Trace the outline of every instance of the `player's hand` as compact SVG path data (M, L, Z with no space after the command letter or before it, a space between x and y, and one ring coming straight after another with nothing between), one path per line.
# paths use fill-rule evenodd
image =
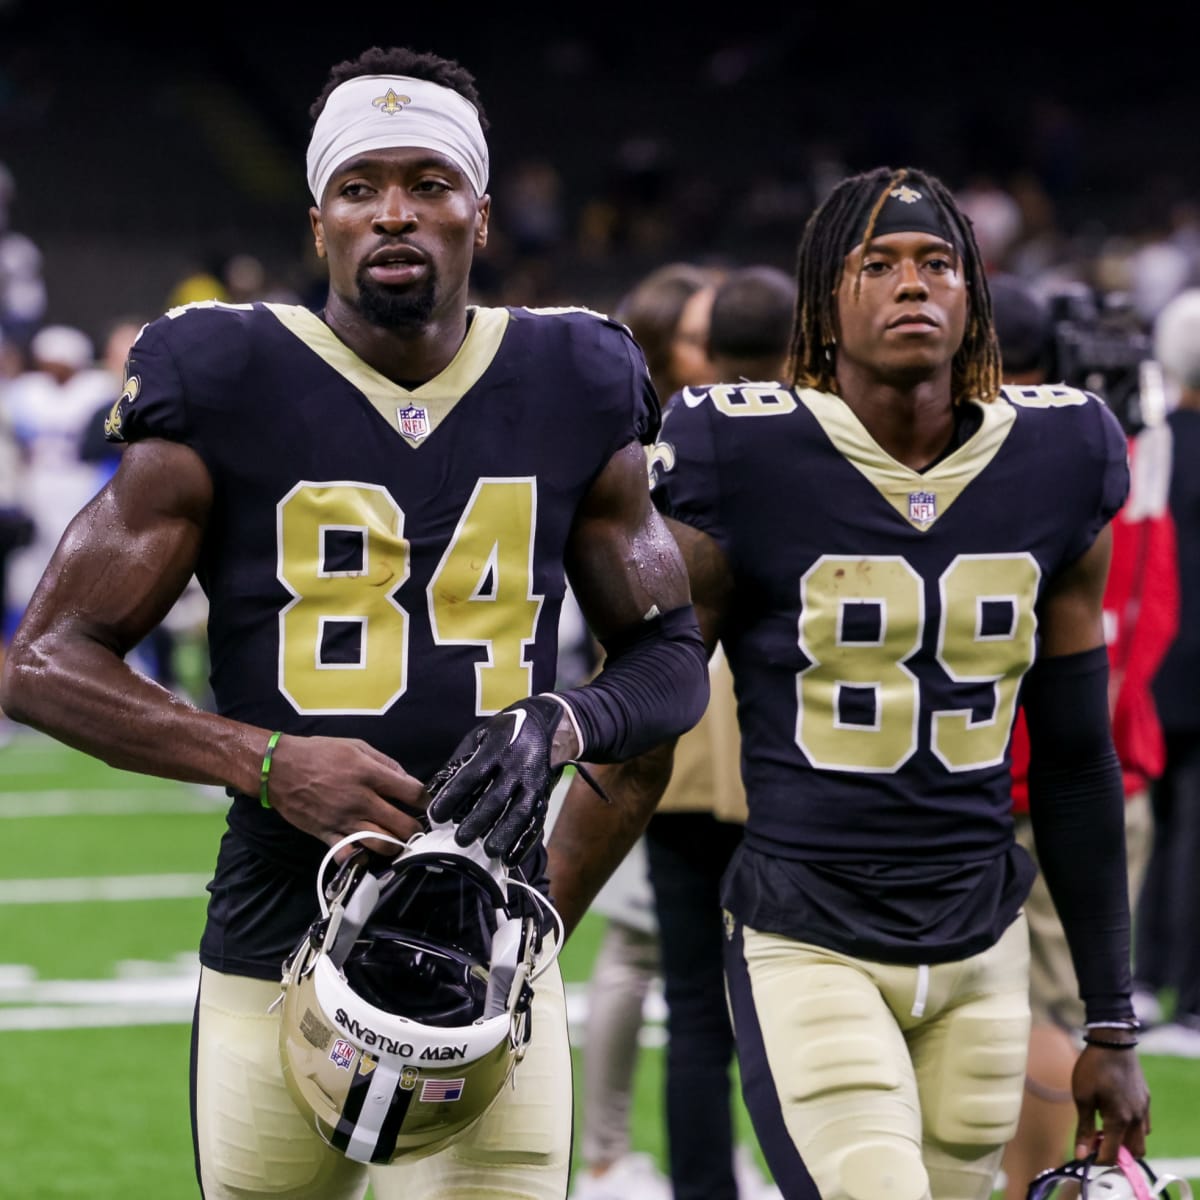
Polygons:
M550 794L563 766L552 766L551 752L555 734L564 715L563 707L549 697L535 696L515 703L473 728L430 782L429 817L435 822L456 822L455 839L462 846L482 837L484 850L489 856L499 858L509 867L516 865L541 837L548 809Z
M268 804L290 823L330 845L359 830L379 831L405 841L424 826L415 814L423 813L429 798L423 784L386 755L361 740L319 736L309 737L281 736L272 757L268 785ZM392 857L397 852L393 843L366 841L366 847ZM411 813L396 807L394 802L404 805Z
M1076 1158L1082 1158L1095 1151L1098 1164L1113 1165L1122 1144L1137 1158L1145 1157L1146 1137L1150 1131L1150 1096L1135 1050L1116 1050L1086 1045L1073 1070L1072 1087L1079 1118L1076 1135ZM1102 1121L1102 1131L1098 1134L1096 1126L1097 1113Z

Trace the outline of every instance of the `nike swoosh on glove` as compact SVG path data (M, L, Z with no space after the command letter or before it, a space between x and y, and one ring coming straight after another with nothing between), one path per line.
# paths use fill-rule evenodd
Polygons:
M456 822L455 840L464 846L482 837L485 852L512 868L532 849L542 834L548 810L549 797L563 769L550 766L551 743L565 710L557 701L541 695L516 702L473 728L427 785L431 798L427 814L435 823Z

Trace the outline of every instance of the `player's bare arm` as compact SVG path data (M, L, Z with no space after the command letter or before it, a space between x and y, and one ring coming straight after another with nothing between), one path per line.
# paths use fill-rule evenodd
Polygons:
M547 843L551 891L569 936L604 883L643 832L671 777L675 737L624 763L589 767L610 801L606 805L584 781L577 777L571 785ZM680 559L686 570L694 607L708 654L715 648L723 614L732 589L732 573L723 552L711 537L685 524L659 517L645 496L644 520L653 530L655 544L665 535L675 549L667 557ZM578 580L581 586L589 569L611 580L616 574L610 562L606 570L604 538L598 538ZM603 621L603 613L595 617L585 608L589 620ZM638 489L631 485L630 491L638 496Z
M1103 1128L1098 1161L1112 1164L1122 1143L1136 1156L1143 1156L1150 1127L1150 1096L1134 1050L1135 1026L1123 1027L1121 1013L1113 1012L1113 1022L1090 1026L1085 1047L1074 1069L1072 1085L1079 1118L1076 1136L1076 1153L1079 1158L1096 1149L1097 1115ZM1042 658L1052 665L1085 664L1091 651L1106 672L1102 619L1102 603L1112 546L1111 528L1106 526L1088 551L1050 584L1042 613ZM1073 797L1098 809L1094 818L1082 811L1084 826L1065 848L1058 843L1068 841L1058 820L1051 826L1035 821L1039 853L1077 963L1081 950L1091 958L1111 953L1128 959L1128 921L1110 946L1104 944L1104 933L1080 928L1071 918L1075 900L1072 873L1054 870L1056 851L1081 858L1090 865L1079 889L1078 903L1094 911L1096 896L1093 856L1079 842L1096 823L1105 822L1107 842L1120 844L1123 834L1119 764L1108 766L1116 776L1107 793ZM1080 680L1052 684L1072 709L1089 711L1093 723L1107 729L1107 681L1101 677L1089 686ZM1048 724L1047 703L1025 705L1032 742L1079 737L1081 747L1077 759L1083 772L1096 772L1088 760L1090 745L1087 733ZM1091 973L1085 964L1080 980ZM1122 963L1110 968L1121 975Z
M1104 645L1103 598L1112 555L1112 529L1107 525L1096 538L1091 547L1073 564L1049 583L1041 614L1041 658L1051 658L1090 650Z
M187 446L155 438L128 446L115 478L84 508L67 529L12 641L0 687L5 712L119 768L192 782L227 786L250 795L258 795L263 758L270 731L200 710L133 669L124 657L162 620L185 588L198 558L212 502L212 481L202 459ZM384 797L422 808L423 787L387 757L364 744L341 739L284 737L275 750L270 775L270 802L289 822L329 843L359 828L374 828L405 838L417 828L416 822L393 808Z

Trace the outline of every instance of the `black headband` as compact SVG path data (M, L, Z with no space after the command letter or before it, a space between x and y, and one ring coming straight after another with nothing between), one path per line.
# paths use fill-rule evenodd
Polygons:
M872 238L882 237L890 234L915 232L928 233L944 240L961 251L959 241L938 209L924 191L902 182L889 190L872 229ZM864 205L863 213L843 250L843 256L864 241L875 199Z

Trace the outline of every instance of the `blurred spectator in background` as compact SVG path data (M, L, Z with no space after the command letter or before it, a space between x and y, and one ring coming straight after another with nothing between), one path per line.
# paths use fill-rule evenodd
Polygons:
M567 233L563 181L556 167L547 159L529 159L517 164L500 187L499 203L489 235L489 244L477 258L472 268L472 287L487 303L534 306L556 303L555 296L559 254L564 245Z
M639 840L599 893L590 908L606 918L606 926L588 987L587 1035L582 1060L583 1087L581 1125L583 1170L578 1173L572 1195L583 1200L668 1200L670 1186L647 1155L631 1152L630 1117L633 1083L646 998L659 973L659 942L648 876L644 838ZM713 380L707 354L708 324L717 276L690 264L673 262L650 273L619 302L613 315L627 325L643 349L651 377L662 404L680 388Z
M720 272L682 262L667 264L651 272L631 289L616 307L615 317L625 323L643 349L651 377L661 402L665 405L673 393L683 387L711 381L711 365L707 356L707 347L710 311Z
M211 251L171 287L167 300L167 308L208 301L239 304L267 301L292 304L304 302L295 288L273 278L263 261L254 254L246 252L227 254ZM324 301L324 288L321 294L321 305ZM323 266L319 275L324 276Z
M1162 423L1144 428L1131 437L1131 486L1128 498L1112 522L1113 552L1102 608L1110 665L1109 697L1115 747L1121 763L1126 795L1125 824L1128 883L1132 905L1136 899L1150 851L1149 785L1164 770L1164 742L1149 685L1178 626L1174 530L1166 502L1170 468L1170 435ZM1070 1079L1080 1051L1085 1014L1066 938L1044 879L1039 871L1025 905L1030 941L1030 997L1032 1020L1023 1104L1017 1131L1004 1153L1005 1200L1024 1200L1029 1183L1038 1172L1060 1165L1068 1156L1076 1115ZM989 281L1005 384L1035 386L1058 379L1052 310L1018 279L1000 273ZM1037 863L1028 803L1029 742L1022 712L1014 728L1012 747L1014 810L1017 839Z
M225 255L210 251L199 260L171 288L166 299L166 307L171 308L208 300L229 301L229 291L224 277Z
M231 256L222 264L221 279L224 285L226 294L225 298L231 303L249 303L265 299L269 284L266 268L256 256L246 253L239 253Z
M1142 1051L1200 1058L1200 834L1200 614L1200 452L1200 289L1186 289L1165 305L1154 325L1154 352L1170 387L1173 404L1168 420L1174 449L1169 498L1178 544L1178 573L1181 602L1179 631L1154 681L1154 693L1166 738L1166 770L1152 789L1153 849L1137 908L1135 932L1135 1002L1144 1021L1161 1019L1163 989L1174 989L1174 1009L1170 1020L1142 1035Z
M5 404L0 403L0 613L7 611L7 564L12 553L30 543L34 534L33 522L24 502L23 466L20 451ZM0 745L10 737L12 724L0 712ZM0 636L0 663L2 663L7 640L7 629L4 636ZM0 397L3 397L4 376L0 373ZM0 334L0 347L4 344Z
M711 303L706 351L713 377L721 382L754 381L778 381L783 371L796 300L796 286L791 274L766 264L749 266L729 272L718 286Z
M517 163L508 173L501 193L503 200L503 224L516 254L520 257L544 258L554 253L564 242L566 227L562 178L551 161L544 159L530 159Z
M1002 270L1007 262L1010 251L1017 243L1024 231L1022 210L1016 199L987 174L976 174L968 180L966 186L957 193L957 202L972 222L985 267L990 273Z
M7 628L11 629L25 607L67 524L94 494L97 486L94 468L80 460L79 449L85 425L99 406L114 399L110 374L96 363L92 342L83 331L68 325L48 325L34 334L29 346L30 368L9 383L3 397L25 466L24 501L36 527L32 543L16 552L10 562Z
M659 137L648 133L631 133L617 141L607 180L601 192L584 203L579 223L579 249L585 258L603 258L615 251L661 259L677 244L674 208L679 195L677 171L670 144Z
M725 995L720 880L742 838L747 809L740 768L740 741L732 676L720 646L710 661L710 702L700 723L677 742L672 777L646 830L645 841L659 935L661 967L667 1010L666 1112L670 1173L674 1200L748 1200L778 1192L764 1182L745 1150L735 1147L731 1069L736 1051ZM707 347L712 379L729 382L777 380L784 372L796 299L795 280L781 270L764 265L733 270L718 286L712 302Z
M30 238L11 229L11 207L16 195L16 184L11 170L0 162L0 336L20 344L26 343L43 319L47 303L46 289L42 274L42 253Z
M1200 281L1193 279L1193 262L1189 249L1172 238L1170 229L1165 225L1145 232L1129 256L1129 288L1135 309L1144 322L1151 325L1166 304L1191 283Z

